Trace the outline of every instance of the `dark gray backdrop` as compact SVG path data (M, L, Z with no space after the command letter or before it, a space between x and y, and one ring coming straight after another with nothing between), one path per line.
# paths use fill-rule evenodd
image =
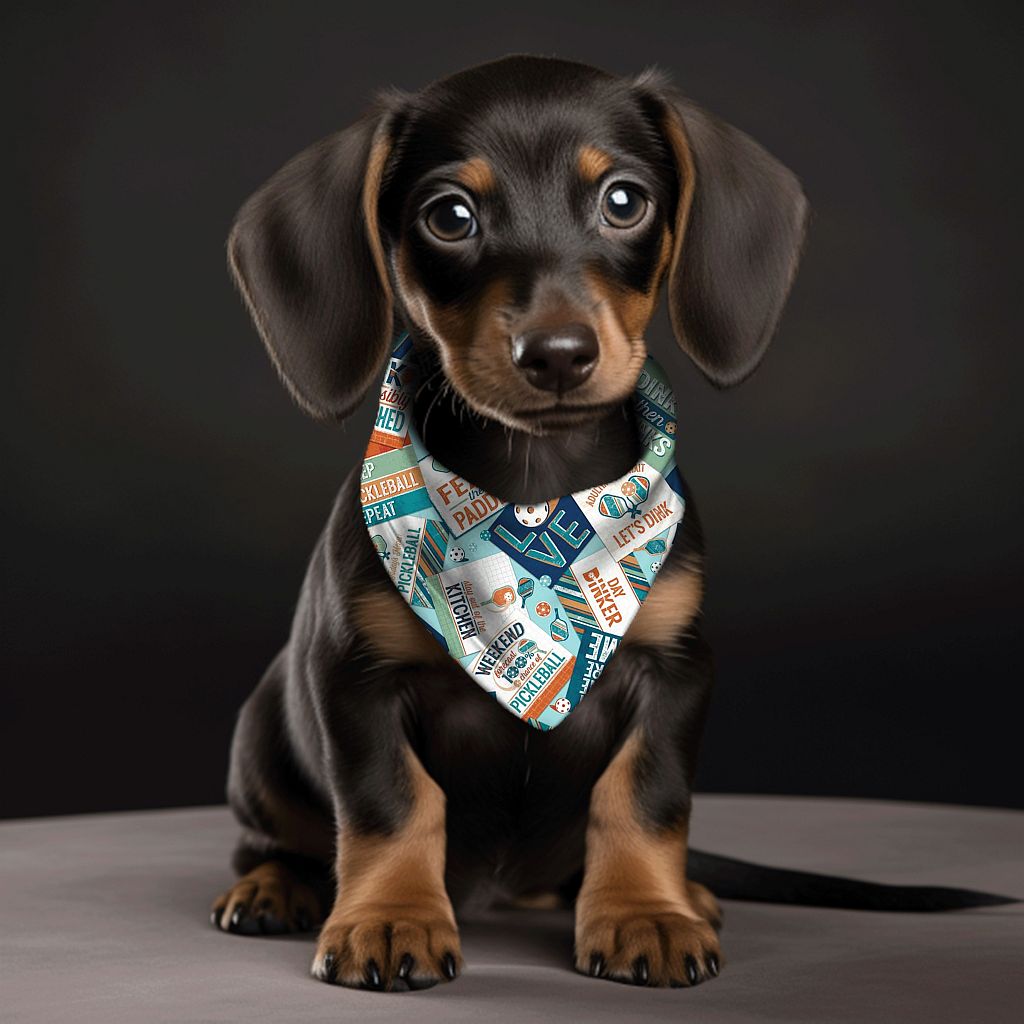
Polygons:
M281 389L224 271L223 239L238 203L293 152L356 117L373 89L391 82L411 90L441 74L512 50L561 55L630 73L656 61L702 104L751 133L802 175L815 212L809 246L779 337L757 376L732 393L713 393L677 350L660 315L649 340L675 380L681 405L681 462L701 506L711 547L708 620L721 671L699 779L705 789L855 795L1021 805L1019 719L1022 546L1019 211L1019 24L1011 6L932 2L913 15L888 4L577 2L487 5L401 4L112 3L8 10L3 28L5 231L2 383L4 575L0 814L17 815L219 801L233 714L285 636L305 563L343 474L364 449L370 406L341 429L307 422Z

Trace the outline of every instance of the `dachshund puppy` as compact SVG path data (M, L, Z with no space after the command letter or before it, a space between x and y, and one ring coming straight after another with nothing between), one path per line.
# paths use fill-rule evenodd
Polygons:
M230 267L280 376L302 409L322 419L346 418L379 379L396 332L406 330L428 371L410 412L431 452L450 470L504 502L540 502L627 474L642 449L630 402L646 353L644 334L663 285L677 342L715 386L735 385L756 367L774 331L797 266L807 213L796 177L750 138L687 101L655 72L627 80L576 62L514 55L458 73L414 94L387 92L358 123L311 146L284 166L243 205L229 237ZM645 985L691 986L719 974L718 907L711 892L687 877L687 832L695 763L712 681L710 654L700 633L703 538L692 500L652 590L587 698L557 730L536 732L498 706L420 624L388 578L363 524L357 465L345 480L309 565L289 639L240 713L231 751L229 802L243 829L234 864L241 877L214 905L213 922L225 931L254 935L320 928L312 971L321 981L374 989L420 988L455 978L462 965L455 909L471 900L517 899L554 891L576 900L575 968L594 976Z

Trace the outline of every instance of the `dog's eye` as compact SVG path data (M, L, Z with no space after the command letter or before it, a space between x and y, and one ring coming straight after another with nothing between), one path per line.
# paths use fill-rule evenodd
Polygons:
M441 241L450 242L458 241L475 235L478 229L476 218L465 200L458 196L448 196L433 204L427 212L425 219L425 223L429 231Z
M648 199L634 187L621 183L614 183L605 191L601 204L601 215L602 223L618 228L627 228L635 226L643 219L648 207Z

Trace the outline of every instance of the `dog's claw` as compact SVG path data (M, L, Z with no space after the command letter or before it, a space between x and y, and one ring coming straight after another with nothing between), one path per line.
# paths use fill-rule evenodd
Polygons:
M365 966L364 977L367 987L378 991L382 986L382 981L379 968L375 960L370 959Z
M334 953L329 952L324 955L322 962L322 980L326 981L333 984L335 982L336 962L336 957Z
M410 953L405 953L401 959L397 973L397 977L404 980L408 978L414 965L414 959Z
M713 977L717 977L720 970L720 966L718 958L715 954L711 953L706 957L706 968L709 974Z
M641 956L636 958L633 964L633 980L635 984L642 985L647 985L649 978L649 965L646 957Z
M248 907L243 904L239 904L234 910L230 919L230 929L237 932L248 913Z
M685 958L685 967L688 981L691 986L698 984L701 979L696 960L693 956L688 954Z
M457 971L456 962L454 957L451 952L446 952L443 956L441 962L442 972L448 980L452 980L456 977Z
M601 976L604 970L604 959L601 953L595 952L591 954L589 965L589 972L592 977L597 977Z
M210 920L213 927L219 930L221 926L221 918L222 908L215 908L211 911Z

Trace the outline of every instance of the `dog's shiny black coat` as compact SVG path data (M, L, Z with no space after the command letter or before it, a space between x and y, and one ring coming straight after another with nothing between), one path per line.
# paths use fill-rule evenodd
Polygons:
M336 815L358 830L393 830L406 810L400 745L407 738L448 799L448 881L453 900L479 882L511 894L563 885L581 869L588 793L631 725L641 721L650 740L649 764L639 780L637 799L653 824L676 820L688 810L697 748L711 686L710 657L696 627L681 623L678 643L669 649L637 649L616 654L592 692L557 731L535 734L468 681L454 660L444 668L388 663L373 654L346 612L359 590L391 587L361 520L356 471L344 483L306 575L289 642L243 709L233 745L228 797L246 830L239 867L283 849L265 802L308 808L332 835ZM243 211L233 240L235 264L271 337L281 338L272 355L303 404L321 414L340 415L352 408L379 374L394 325L406 325L429 354L435 344L400 314L385 325L369 247L359 233L358 195L371 134L387 117L393 156L380 197L381 232L392 245L404 230L420 248L412 254L419 280L439 301L472 305L494 271L513 281L513 303L527 305L539 267L569 280L578 267L597 260L611 276L640 291L653 288L658 236L653 230L635 244L603 245L582 231L585 198L571 188L554 155L593 142L614 154L649 190L663 218L671 224L680 188L677 169L654 116L655 97L602 72L562 62L522 58L476 68L313 149ZM619 477L635 462L640 447L627 398L591 425L539 438L475 415L458 393L436 378L420 395L415 414L428 446L449 468L504 500L528 500L578 490ZM499 239L471 266L442 258L408 227L429 170L481 153L499 160L503 152L517 158L516 191L496 202L488 232ZM663 571L685 563L698 568L704 548L695 504L688 492L685 518ZM328 316L317 292L326 273L343 313ZM318 236L309 264L296 239ZM421 629L411 613L395 630ZM738 361L717 351L708 364L730 363ZM785 201L803 203L794 182ZM304 177L315 183L305 194L294 183ZM789 280L795 249L779 274ZM508 201L530 212L512 217ZM328 330L339 335L329 341L312 337ZM329 167L333 188L322 187Z
M774 331L799 256L806 206L797 179L746 136L718 122L650 75L631 81L565 61L515 57L469 69L412 96L388 93L362 121L301 153L252 197L239 214L230 242L232 267L276 366L300 405L316 416L343 418L378 381L395 329L408 329L431 367L413 413L425 443L450 469L504 500L541 500L616 479L635 463L639 447L629 403L634 380L616 382L615 398L590 417L540 432L527 429L509 406L503 422L480 412L489 395L455 383L445 368L445 346L403 304L413 285L426 304L465 316L488 301L488 287L500 279L508 323L520 325L537 303L538 281L581 302L581 266L634 293L651 293L663 280L678 341L716 385L732 384L753 370ZM582 868L589 793L628 732L641 725L646 742L634 783L638 815L654 829L679 823L688 816L699 740L712 686L711 658L696 621L683 621L669 643L620 649L586 698L558 729L543 734L529 729L470 681L457 663L426 664L403 655L402 636L422 628L411 612L394 622L394 655L386 657L352 615L353 599L392 588L362 523L357 465L345 480L310 563L287 644L241 711L232 748L228 799L244 830L235 865L241 872L268 858L330 869L337 827L384 836L400 828L411 801L402 754L407 743L447 797L447 885L453 901L571 887ZM476 199L487 228L486 245L439 248L416 225L435 179L476 155L501 169L499 187ZM608 239L587 227L592 195L565 171L579 145L597 145L653 199L655 218L641 235ZM659 265L663 237L674 233L685 182L664 127L670 113L684 124L697 176L681 259ZM685 517L662 572L701 571L704 543L695 504L687 489ZM374 211L364 207L368 169L378 151L386 152Z

